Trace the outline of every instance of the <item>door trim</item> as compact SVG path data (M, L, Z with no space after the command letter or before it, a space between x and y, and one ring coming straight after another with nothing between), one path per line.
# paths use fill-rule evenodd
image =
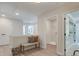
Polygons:
M57 41L58 43L58 15L54 15L49 17L48 18L47 16L46 21L49 21L50 18L56 19L54 20L57 21L57 38L56 43ZM57 43L56 44L56 53L58 52L57 49L58 51L57 47ZM46 39L46 43L47 44L47 41ZM48 46L46 45L46 47ZM47 34L46 33L46 35L47 35Z

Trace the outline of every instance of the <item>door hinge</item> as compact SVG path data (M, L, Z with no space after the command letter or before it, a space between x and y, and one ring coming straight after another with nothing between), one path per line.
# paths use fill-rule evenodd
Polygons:
M63 19L66 20L66 18Z
M66 36L66 33L63 34Z
M63 50L66 51L66 49Z
M76 42L76 40L73 41Z
M76 34L76 32L73 33Z

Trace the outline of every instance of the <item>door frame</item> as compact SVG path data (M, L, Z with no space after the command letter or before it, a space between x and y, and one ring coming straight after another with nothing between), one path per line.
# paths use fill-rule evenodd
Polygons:
M48 18L47 16L46 21L49 21L50 18L57 19L54 21L57 21L57 35L56 46L56 54L57 52L57 48L58 36L58 15L54 15L49 17ZM47 38L46 40L46 45L47 43ZM47 32L46 30L46 34L47 36ZM47 44L46 47L47 49Z

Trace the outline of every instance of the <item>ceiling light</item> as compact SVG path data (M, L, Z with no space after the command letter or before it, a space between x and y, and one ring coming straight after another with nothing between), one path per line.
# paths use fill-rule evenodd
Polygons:
M5 14L0 15L3 16L5 16Z
M16 13L16 15L19 15L19 13Z

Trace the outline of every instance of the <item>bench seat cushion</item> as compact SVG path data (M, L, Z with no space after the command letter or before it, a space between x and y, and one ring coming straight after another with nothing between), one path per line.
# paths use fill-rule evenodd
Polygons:
M24 43L21 45L26 46L35 45L35 43Z

